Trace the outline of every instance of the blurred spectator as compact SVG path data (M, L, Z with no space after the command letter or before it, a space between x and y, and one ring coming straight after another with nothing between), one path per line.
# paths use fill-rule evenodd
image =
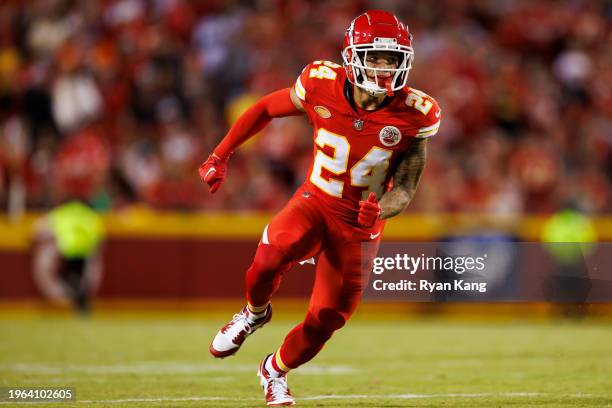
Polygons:
M560 304L556 306L563 315L576 317L585 316L585 304L593 284L590 278L586 260L594 250L598 239L595 228L590 219L575 209L573 203L568 203L564 208L550 216L543 225L541 236L541 240L554 265L554 271L549 280L547 289L549 300Z
M82 70L81 64L85 51L75 44L66 43L58 53L59 64L58 73L51 90L51 100L54 118L61 131L66 135L74 131L97 118L101 115L102 103L102 98L97 86L90 72Z
M311 134L305 118L289 118L264 129L257 139L234 155L228 183L213 197L198 183L196 167L222 136L238 113L263 94L292 84L304 65L318 58L339 61L343 30L357 13L369 8L386 8L402 17L415 36L415 61L409 84L435 96L445 112L442 128L431 144L430 158L418 196L409 211L470 211L512 216L525 212L552 212L570 198L588 212L609 212L612 208L612 59L611 3L607 1L523 1L460 0L393 2L387 0L305 1L257 2L253 1L121 0L76 2L68 0L5 1L0 4L0 201L3 209L50 207L56 195L65 191L113 207L131 196L155 208L193 210L278 210L304 177L311 153Z
M35 240L33 266L35 282L42 293L48 300L60 304L71 303L74 309L82 314L89 314L91 305L91 295L96 291L100 284L102 267L102 250L105 233L102 218L93 210L79 201L67 201L56 207L45 216L38 221Z

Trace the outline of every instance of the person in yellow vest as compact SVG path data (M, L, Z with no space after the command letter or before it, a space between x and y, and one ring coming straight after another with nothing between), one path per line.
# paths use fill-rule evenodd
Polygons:
M105 234L105 230L101 216L85 204L77 200L66 202L51 210L48 215L41 220L37 226L36 239L38 243L34 255L34 276L40 290L47 298L58 303L71 303L80 313L87 313L90 309L90 295L100 283L101 275L101 252Z
M541 240L546 250L553 261L555 270L550 282L549 292L551 301L559 304L560 312L565 315L580 316L585 313L585 305L592 285L588 272L587 264L585 259L593 250L598 239L596 230L591 220L584 214L568 206L552 215L544 224L541 233Z

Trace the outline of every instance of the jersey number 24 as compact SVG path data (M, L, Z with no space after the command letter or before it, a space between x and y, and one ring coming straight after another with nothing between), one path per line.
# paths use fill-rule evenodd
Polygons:
M344 187L344 181L330 176L328 181L321 176L323 168L336 175L341 175L347 171L350 146L347 138L322 128L317 131L315 142L322 150L327 145L334 149L333 156L328 156L321 150L317 150L310 179L314 185L329 195L341 198ZM352 186L367 187L362 194L362 199L365 200L370 191L373 191L380 197L389 166L389 160L392 155L392 151L375 146L350 169L350 182Z

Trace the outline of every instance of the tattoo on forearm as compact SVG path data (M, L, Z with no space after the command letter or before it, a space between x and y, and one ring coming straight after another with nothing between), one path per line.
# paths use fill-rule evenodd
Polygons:
M426 159L426 151L427 139L415 139L404 154L394 172L394 185L393 189L383 195L379 202L382 211L381 218L384 219L394 216L403 212L412 199L416 191L420 177L424 168Z

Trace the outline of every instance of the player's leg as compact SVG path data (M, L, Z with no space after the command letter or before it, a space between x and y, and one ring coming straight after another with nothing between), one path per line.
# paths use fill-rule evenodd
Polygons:
M286 377L287 372L307 362L317 355L336 330L342 328L358 306L367 275L361 272L370 265L377 248L377 242L367 250L367 254L362 253L360 241L345 242L339 241L343 243L328 248L319 257L314 287L308 311L305 320L291 331L286 337L281 347L274 353L265 357L260 366L258 374L265 393L268 405L278 405L289 404L294 402L287 384Z
M304 197L300 194L296 194L287 205L270 223L264 231L253 262L247 271L246 278L246 294L248 303L234 318L219 331L210 346L210 352L216 357L224 357L234 354L250 334L270 320L272 313L270 299L279 286L284 273L288 272L296 262L311 257L320 250L322 237L321 218L317 208L313 206L308 197Z
M309 307L305 319L288 334L279 350L274 355L274 369L284 372L302 365L314 357L332 335L334 331L342 327L354 311L359 301L361 290L361 276L359 272L345 275L341 271L347 269L348 265L343 268L341 259L354 252L349 246L342 251L325 251L319 256L315 281ZM354 262L350 258L347 262Z
M294 328L286 337L281 347L274 353L265 357L261 363L258 372L268 405L294 404L294 400L289 389L286 378L287 372L312 359L322 348L326 341L330 338L334 331L342 327L357 305L360 293L360 283L352 279L344 280L340 269L335 267L327 249L319 256L314 286L308 311L304 321Z
M71 259L67 258L63 258L61 262L61 271L60 275L64 281L68 289L69 294L75 310L82 314L87 314L89 311L89 296L87 284L85 277L85 273L86 259L82 258L75 258Z

